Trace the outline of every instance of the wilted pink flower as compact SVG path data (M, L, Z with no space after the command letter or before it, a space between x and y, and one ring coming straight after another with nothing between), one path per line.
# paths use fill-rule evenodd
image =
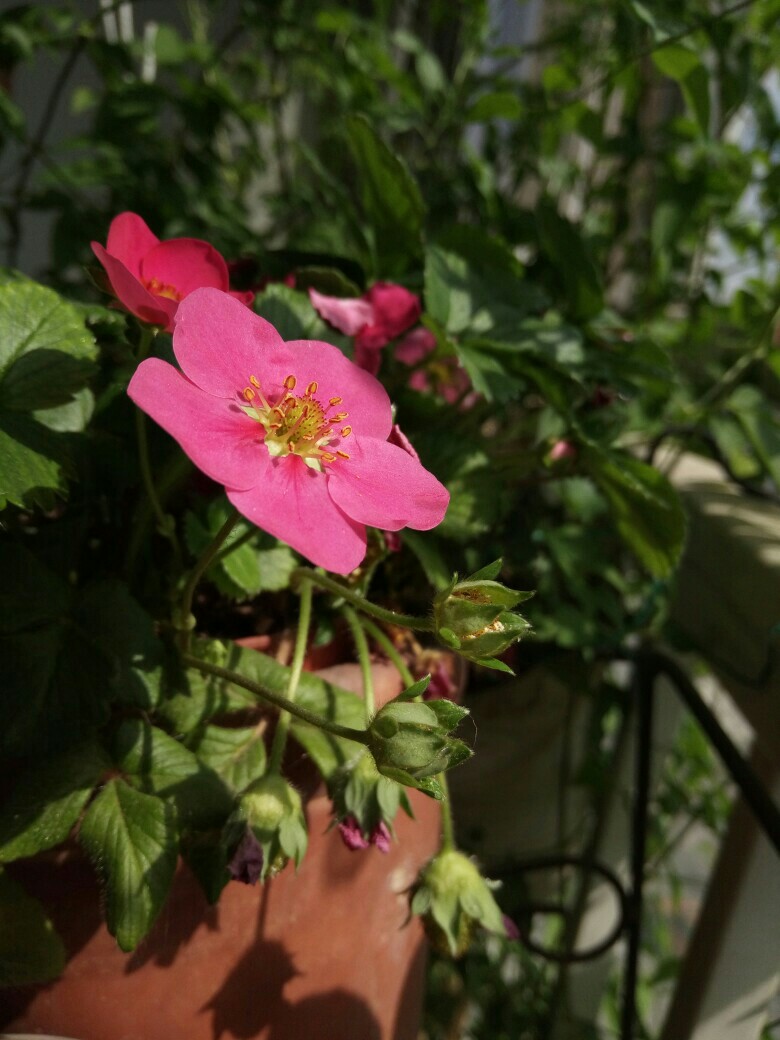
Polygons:
M263 849L254 834L251 827L247 827L228 865L228 871L232 879L251 885L255 885L261 877L264 859Z
M516 941L520 940L521 936L520 930L514 920L504 913L502 917L506 935L509 940Z
M324 295L313 289L309 289L310 300L320 316L344 334L355 338L355 363L376 375L380 366L380 349L415 324L419 319L421 312L420 298L403 287L390 283L378 282L359 298L338 298Z
M361 850L373 845L382 853L386 853L390 851L391 836L386 824L382 820L376 825L368 838L365 837L355 817L350 815L338 823L338 828L344 844L351 850Z
M553 462L576 458L578 451L576 445L569 441L561 439L555 442L549 452L549 459Z
M433 359L429 364L414 371L409 378L409 386L418 391L436 393L449 403L454 403L459 400L463 409L472 407L479 396L471 388L471 383L467 374L454 356ZM436 338L428 329L421 327L411 330L395 347L395 357L404 364L411 366L419 365L436 349Z
M174 352L183 372L155 357L142 362L129 384L128 395L177 440L192 461L210 477L225 486L229 500L248 520L291 545L309 560L339 574L349 574L362 560L366 551L366 525L393 531L408 527L426 531L442 521L450 497L444 486L407 451L389 442L392 426L390 401L380 382L347 359L335 346L315 341L284 342L272 326L225 293L212 289L197 290L179 305L173 340Z
M423 700L451 699L456 692L457 688L448 670L442 661L439 661L431 671L431 679L423 695Z
M226 262L214 247L202 240L191 238L176 238L160 242L139 215L124 211L111 222L105 249L100 243L91 242L93 251L105 270L116 296L126 309L144 322L162 326L168 331L173 331L173 322L179 303L197 288L210 287L229 292L229 274ZM253 293L249 292L230 293L247 305L252 302Z

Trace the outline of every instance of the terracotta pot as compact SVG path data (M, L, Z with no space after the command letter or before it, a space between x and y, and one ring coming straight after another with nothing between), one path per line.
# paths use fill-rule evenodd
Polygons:
M385 856L373 848L350 853L335 830L328 830L330 801L322 790L308 802L310 847L297 875L290 867L262 887L230 883L217 906L209 907L193 877L182 865L167 904L149 936L133 954L123 954L102 924L93 870L76 850L26 862L23 881L30 892L43 900L69 951L65 974L53 984L6 993L0 1027L9 1032L56 1032L86 1040L249 1040L416 1040L421 1008L426 947L418 918L408 923L407 889L438 844L439 811L435 801L410 791L416 821L400 813L396 821L397 841ZM355 687L355 666L340 666L320 672L326 679ZM383 699L398 690L390 671L379 666L377 686Z

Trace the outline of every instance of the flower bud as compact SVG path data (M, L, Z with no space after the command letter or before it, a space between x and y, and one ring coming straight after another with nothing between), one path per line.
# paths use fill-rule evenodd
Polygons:
M361 749L357 756L334 772L329 781L329 789L333 803L334 814L343 842L351 849L361 849L373 845L383 852L389 851L392 832L392 824L399 807L403 807L409 816L413 815L404 789L396 782L380 774L372 757L365 749Z
M494 580L502 565L500 559L461 581L456 574L449 586L437 594L434 600L434 617L437 635L440 641L466 658L488 667L509 671L508 667L495 658L528 632L530 625L520 614L511 611L514 606L531 597L533 593L512 590Z
M258 876L264 880L277 874L291 858L299 865L306 851L308 834L300 797L296 790L277 774L269 774L252 783L243 794L236 809L226 824L223 839L231 857L228 868L233 876L254 883ZM248 876L244 866L248 847L252 849L255 868ZM258 866L258 849L262 851L262 865Z
M492 894L490 883L483 878L475 864L461 852L451 849L441 851L422 869L417 883L412 890L410 909L412 913L421 917L424 929L432 945L438 952L456 957L462 956L469 947L475 928L480 926L491 932L504 936L508 934L504 918Z
M429 677L425 677L379 710L369 725L367 745L380 773L402 784L420 789L437 798L443 797L440 786L434 779L435 775L457 765L471 756L472 752L465 743L448 735L469 712L465 709L447 700L425 702L413 700L427 688Z

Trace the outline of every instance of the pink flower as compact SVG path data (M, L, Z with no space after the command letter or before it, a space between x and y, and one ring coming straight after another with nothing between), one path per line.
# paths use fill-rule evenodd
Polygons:
M352 851L361 850L373 845L382 853L386 853L390 851L391 837L388 827L382 820L374 828L368 838L365 837L356 818L350 815L338 823L338 828L344 844Z
M428 686L423 695L423 700L449 699L453 699L453 695L457 692L457 688L450 674L443 661L439 660L431 671L431 678Z
M393 531L408 527L426 531L442 521L449 499L448 491L411 453L387 441L392 430L391 405L385 390L375 378L352 363L333 345L315 341L284 342L272 326L225 293L210 288L196 290L178 306L172 347L183 372L157 358L142 361L127 388L131 399L169 432L203 473L225 486L229 500L250 521L293 547L312 562L342 575L357 567L366 553L366 525Z
M148 227L142 218L132 212L124 212L115 217L110 226L106 247L96 242L91 243L93 251L105 270L116 296L128 311L148 324L159 325L171 332L179 303L197 288L208 286L229 292L228 266L222 256L207 242L191 238L178 238L161 242ZM251 292L230 293L247 305L251 304L254 296Z
M548 457L551 462L559 462L565 460L576 458L578 454L577 447L571 442L563 439L559 439L554 443L549 452Z
M467 409L473 406L479 396L471 388L471 383L467 374L455 357L435 358L423 367L418 368L409 377L409 387L422 392L435 392L451 405L460 400L462 409ZM418 366L433 353L436 347L436 338L428 329L422 327L411 330L395 347L395 357L404 364L411 366Z
M312 304L320 316L344 334L355 338L355 362L375 376L380 366L380 349L415 324L420 319L421 305L418 297L401 286L390 283L378 282L359 298L338 298L324 295L313 289L308 289Z

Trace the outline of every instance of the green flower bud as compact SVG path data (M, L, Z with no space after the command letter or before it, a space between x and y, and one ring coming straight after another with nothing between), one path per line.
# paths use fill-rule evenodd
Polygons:
M427 935L432 945L438 952L456 957L462 956L469 947L475 928L480 926L491 932L504 936L508 935L504 917L491 892L490 883L483 878L475 864L466 856L456 850L443 850L421 870L418 883L413 887L410 908L412 913L420 916Z
M367 745L381 774L406 786L418 788L437 798L443 797L440 786L434 779L435 775L465 761L473 754L465 743L448 735L468 713L466 709L448 700L423 702L414 700L427 686L430 677L426 677L380 709L369 724Z
M511 611L517 604L531 597L533 593L512 590L494 580L502 565L500 559L462 581L455 575L449 586L437 594L434 600L434 617L437 635L441 642L468 659L488 667L510 670L495 658L525 635L531 626L521 615Z
M332 798L334 815L346 843L353 847L364 847L373 843L383 849L392 834L392 823L400 806L411 817L412 811L404 789L398 783L380 774L373 758L363 747L357 755L334 772L328 782L329 792Z
M264 880L277 874L292 858L299 865L306 851L308 839L307 827L299 793L279 774L270 774L260 778L250 785L241 797L236 809L226 824L224 839L232 856L244 846L245 837L248 831L262 850L262 869L259 876Z

